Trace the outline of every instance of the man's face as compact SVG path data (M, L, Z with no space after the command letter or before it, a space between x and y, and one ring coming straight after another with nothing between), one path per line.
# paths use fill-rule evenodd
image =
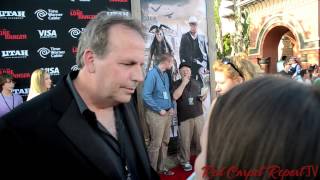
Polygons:
M156 32L155 36L156 34L156 38L160 43L163 39L163 34L162 34L160 31Z
M143 75L142 71L144 62L144 41L142 37L135 31L125 26L121 25L116 25L111 28L109 32L108 53L100 58L96 56L95 65L95 82L97 86L97 90L96 95L102 100L108 101L114 104L123 103L129 102L139 82L143 82Z
M191 76L191 69L189 67L185 66L183 66L180 70L180 74L183 79L185 77L190 78Z
M215 90L217 94L218 95L222 95L229 91L231 89L239 83L237 81L230 78L226 76L225 75L224 73L219 71L215 71L214 74L215 74L215 78L216 86Z
M190 27L191 34L192 33L196 33L197 31L197 23L189 23Z
M166 66L167 64L166 69L169 70L172 68L172 67L174 63L174 61L172 57L170 57L166 62Z

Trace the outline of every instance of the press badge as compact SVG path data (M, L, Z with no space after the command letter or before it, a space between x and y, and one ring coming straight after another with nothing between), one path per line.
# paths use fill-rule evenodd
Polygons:
M188 104L190 105L194 105L194 98L193 97L189 97L188 100Z
M168 96L167 92L163 92L163 98L165 99L169 99Z

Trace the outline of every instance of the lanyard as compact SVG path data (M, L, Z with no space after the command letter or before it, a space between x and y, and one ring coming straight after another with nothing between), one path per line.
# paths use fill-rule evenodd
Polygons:
M10 111L13 109L14 109L14 95L12 94L13 99L12 104L12 108L10 108L9 104L8 104L3 95L1 91L1 95L5 103Z
M163 76L164 72L163 74L157 66L157 71L164 86L167 91L165 80L164 74Z

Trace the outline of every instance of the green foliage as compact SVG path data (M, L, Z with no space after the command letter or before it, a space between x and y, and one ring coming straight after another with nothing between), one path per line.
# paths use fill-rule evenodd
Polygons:
M222 39L223 43L222 42L223 46L222 51L219 49L218 48L217 55L219 59L220 59L227 56L230 56L232 51L231 37L230 33L226 33L228 34L224 35Z

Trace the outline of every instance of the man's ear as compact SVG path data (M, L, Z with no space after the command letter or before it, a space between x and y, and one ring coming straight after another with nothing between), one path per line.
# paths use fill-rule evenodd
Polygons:
M89 73L94 73L95 71L95 57L94 52L90 49L87 48L84 52L83 57L84 64Z

